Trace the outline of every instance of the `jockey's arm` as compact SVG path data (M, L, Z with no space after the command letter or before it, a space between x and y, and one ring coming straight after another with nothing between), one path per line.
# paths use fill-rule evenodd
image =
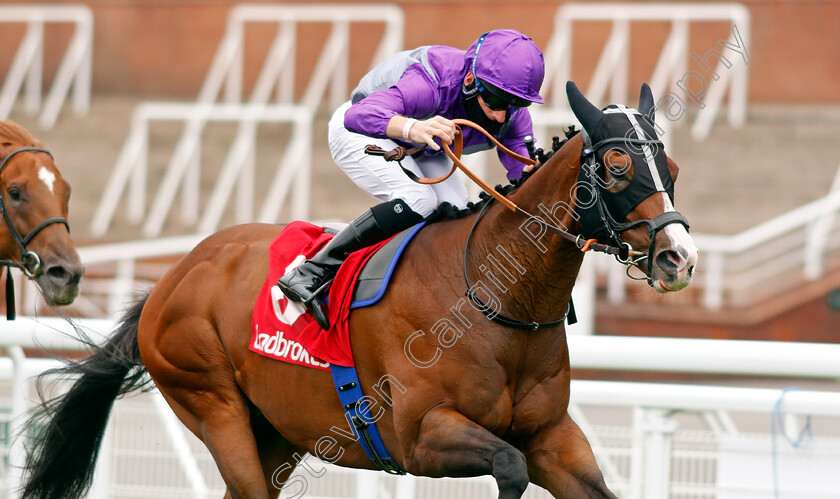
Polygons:
M453 144L456 128L453 122L441 116L434 116L425 120L418 120L400 115L395 115L389 120L386 131L386 135L390 138L405 140L419 144L426 144L434 150L440 150L440 146L433 140L438 137L442 142L449 144Z
M455 126L451 121L437 114L440 97L437 85L420 66L408 68L397 83L388 88L373 92L350 108L345 115L345 125L348 130L376 137L384 137L428 145L436 151L441 147L433 140L437 138L450 145L454 140ZM427 119L413 119L421 116L432 116Z

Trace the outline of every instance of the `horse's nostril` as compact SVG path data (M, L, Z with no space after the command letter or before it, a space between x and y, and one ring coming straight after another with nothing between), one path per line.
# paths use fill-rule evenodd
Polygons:
M60 266L53 266L48 268L46 272L49 277L54 280L59 281L68 281L70 278L70 274L64 267Z
M687 273L689 278L691 278L693 275L695 267L693 266L692 266L688 269Z
M656 263L660 269L670 275L675 275L678 271L681 265L684 260L680 254L676 251L670 250L666 250L659 253L656 258Z
M48 279L57 285L62 286L77 284L80 282L84 272L84 268L80 263L76 264L72 262L62 263L63 264L52 265L46 268L45 274Z

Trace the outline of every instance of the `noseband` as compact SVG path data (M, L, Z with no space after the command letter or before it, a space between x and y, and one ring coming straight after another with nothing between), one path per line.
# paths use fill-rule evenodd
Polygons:
M25 275L30 278L38 277L43 271L40 258L35 252L27 251L26 247L39 232L51 224L62 223L69 230L69 225L66 219L62 217L50 217L40 223L25 236L21 235L14 225L9 214L5 201L5 194L0 190L0 211L20 252L21 258L20 262L9 260L0 260L0 266L15 267L20 268ZM24 147L13 151L0 162L0 175L3 169L12 157L21 152L43 152L53 158L52 154L46 149L35 147Z

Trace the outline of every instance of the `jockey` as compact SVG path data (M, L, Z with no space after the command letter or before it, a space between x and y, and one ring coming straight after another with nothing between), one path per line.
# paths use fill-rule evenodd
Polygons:
M403 144L407 149L421 143L428 146L424 151L402 160L403 166L421 177L438 177L448 172L453 162L441 151L440 141L452 145L457 129L451 119L464 118L478 123L510 149L524 156L528 155L523 139L533 133L532 120L527 108L532 102L545 103L539 92L544 76L543 54L530 38L514 30L506 29L485 33L465 51L445 46L426 46L392 55L365 75L351 95L351 99L336 110L329 123L328 140L333 160L355 183L382 203L369 209L353 221L314 256L279 279L278 284L286 298L309 305L316 320L326 330L329 326L328 317L316 297L331 281L344 259L352 252L383 240L419 222L444 201L462 209L468 205L468 195L463 181L455 174L437 185L416 184L399 168L364 153L365 145L374 144L387 151ZM463 133L465 155L494 147L487 137L468 127ZM524 165L498 151L509 180L520 178Z

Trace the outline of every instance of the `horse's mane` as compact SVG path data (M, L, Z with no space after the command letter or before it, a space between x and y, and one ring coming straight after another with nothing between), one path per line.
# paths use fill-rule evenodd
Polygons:
M11 121L0 121L0 142L10 142L22 145L23 146L39 146L39 141L34 137L23 127Z
M498 184L493 188L498 192L506 196L525 182L529 178L543 165L564 145L573 137L579 133L574 126L570 126L564 133L566 138L561 141L558 136L554 136L552 142L552 150L547 152L540 148L536 150L537 157L540 165L530 172L524 174L518 179L511 180L509 184L505 185ZM477 203L469 202L466 209L459 209L447 202L445 202L438 206L425 220L429 223L445 219L453 219L462 218L476 212L482 208L493 199L490 195L485 192L481 192L479 196L481 200Z

